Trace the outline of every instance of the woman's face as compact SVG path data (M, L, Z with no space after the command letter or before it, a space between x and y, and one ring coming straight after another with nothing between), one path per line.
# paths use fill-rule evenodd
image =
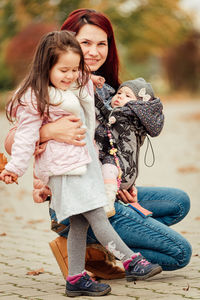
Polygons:
M79 42L83 52L85 61L86 63L89 67L92 72L97 70L103 65L106 60L108 53L108 45L107 36L106 32L97 26L89 24L86 24L81 28L76 36L76 37Z

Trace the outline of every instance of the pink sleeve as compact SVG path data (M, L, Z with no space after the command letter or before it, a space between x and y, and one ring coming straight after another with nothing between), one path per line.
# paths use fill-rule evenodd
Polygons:
M92 80L90 79L87 84L86 87L87 90L89 94L93 99L94 97L94 86Z
M28 167L28 164L35 150L35 145L39 138L39 130L42 124L42 121L38 113L32 109L28 106L20 106L17 111L17 115L18 125L14 138L14 144L12 145L11 158L10 162L4 167L9 171L14 173L18 175L18 176L22 176ZM10 139L11 141L11 136Z
M15 126L9 130L8 134L5 140L4 145L6 152L10 155L11 155L11 151L13 143L14 143L14 139L17 127L17 125Z

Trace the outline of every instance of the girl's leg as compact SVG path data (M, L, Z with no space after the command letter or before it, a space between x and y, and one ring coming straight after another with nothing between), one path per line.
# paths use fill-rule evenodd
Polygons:
M138 202L145 208L153 212L153 218L166 225L170 226L179 222L186 216L189 211L190 207L190 200L187 194L183 191L179 189L174 188L158 187L137 187L138 191Z
M135 253L131 250L128 247L121 239L115 231L108 220L105 212L103 208L100 208L87 212L83 214L88 221L95 235L100 243L119 259L122 261L125 269L126 277L128 281L137 280L142 280L153 276L161 272L162 268L157 264L152 264L147 261L144 257L142 257L140 253Z
M121 239L114 229L113 228L107 218L105 212L103 208L99 208L94 210L83 213L84 217L86 218L99 242L112 253L119 259L123 261L130 259L133 254L134 254Z
M92 280L86 272L84 272L85 264L86 240L87 231L88 227L88 222L83 215L79 214L80 215L70 216L70 228L69 232L67 246L68 244L68 256L69 274L67 278L66 287L66 295L70 297L80 296L84 295L89 296L102 296L107 294L111 291L111 287L109 285L92 281Z
M88 226L89 226L88 222L83 216L79 214L80 215L75 215L70 217L70 228L68 236L67 244L68 254L68 260L69 276L71 276L82 273L85 269L85 261L86 245L86 241Z

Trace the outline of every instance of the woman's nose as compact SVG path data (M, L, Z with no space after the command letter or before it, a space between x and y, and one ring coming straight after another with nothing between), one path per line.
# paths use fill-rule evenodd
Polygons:
M91 45L89 48L89 54L95 56L99 55L98 54L97 46L95 45Z

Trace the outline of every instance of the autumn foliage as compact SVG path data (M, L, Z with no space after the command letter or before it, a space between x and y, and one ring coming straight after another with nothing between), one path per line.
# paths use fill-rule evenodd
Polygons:
M10 69L12 73L14 79L14 83L17 84L23 78L26 73L29 66L32 60L35 49L41 37L46 33L56 29L56 26L53 24L48 24L38 23L36 24L32 23L14 37L9 43L7 48L6 57L6 62Z
M185 41L179 44L178 46L170 48L168 51L166 51L163 57L163 63L167 78L172 88L178 90L189 90L194 92L200 89L200 47L199 49L200 41L200 32L192 32Z

